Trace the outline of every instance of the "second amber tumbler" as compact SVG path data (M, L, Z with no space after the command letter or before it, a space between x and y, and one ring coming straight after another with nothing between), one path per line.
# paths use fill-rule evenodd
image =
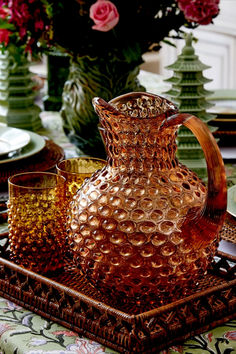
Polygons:
M57 173L62 176L66 178L66 195L68 204L72 199L72 197L76 194L77 190L81 187L86 178L90 178L94 172L104 167L106 163L106 161L102 159L91 157L76 157L61 161L57 166Z
M14 175L9 178L9 196L8 209L9 235L10 249L12 258L16 263L33 271L43 274L56 271L64 266L64 251L66 226L65 225L65 212L64 208L65 198L65 179L57 174L40 172L33 172Z

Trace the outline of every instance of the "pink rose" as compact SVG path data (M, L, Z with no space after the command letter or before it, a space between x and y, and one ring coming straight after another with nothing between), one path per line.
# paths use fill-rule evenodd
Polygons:
M110 30L115 27L119 20L119 14L116 7L111 1L105 0L97 0L97 2L93 4L90 8L90 18L94 21L95 25L91 27L96 30L106 32Z
M206 25L212 22L212 19L218 15L219 11L219 6L218 8L219 0L178 0L178 5L179 7L184 13L185 18L190 21L203 25Z

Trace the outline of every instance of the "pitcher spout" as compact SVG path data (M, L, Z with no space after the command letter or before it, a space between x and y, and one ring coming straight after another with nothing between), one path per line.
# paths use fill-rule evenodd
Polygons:
M169 101L159 96L140 92L136 92L117 97L107 103L102 98L94 98L93 103L95 110L99 117L100 125L99 129L101 133L106 149L110 164L114 166L126 165L126 168L140 170L140 171L147 170L171 168L176 165L177 161L175 156L176 152L176 139L177 127L172 127L163 132L160 128L164 121L173 114L177 112L177 108Z

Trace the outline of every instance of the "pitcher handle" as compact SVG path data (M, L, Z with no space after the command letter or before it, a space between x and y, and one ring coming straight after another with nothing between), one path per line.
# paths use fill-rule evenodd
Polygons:
M163 124L163 128L179 125L183 125L190 129L199 142L203 150L207 164L208 178L208 186L207 197L205 207L202 212L203 213L201 217L218 225L218 229L222 226L227 206L227 191L225 170L223 160L218 146L212 134L206 124L201 121L200 119L193 115L185 113L179 113L168 118Z

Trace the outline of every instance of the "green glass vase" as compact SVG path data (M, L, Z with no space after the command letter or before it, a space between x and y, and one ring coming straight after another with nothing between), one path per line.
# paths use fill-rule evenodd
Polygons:
M70 66L69 76L64 86L62 98L62 106L61 113L63 121L63 128L70 141L76 145L81 154L103 158L106 156L105 149L98 128L98 118L93 108L92 103L93 98L99 96L106 100L109 100L114 97L126 93L131 92L144 91L145 89L139 82L137 78L139 71L139 66L143 61L128 63L119 59L92 58L85 56L71 61Z
M47 92L43 99L44 110L49 111L60 111L62 104L62 95L64 84L68 77L69 71L69 55L66 54L58 50L53 48L45 54L47 54Z

